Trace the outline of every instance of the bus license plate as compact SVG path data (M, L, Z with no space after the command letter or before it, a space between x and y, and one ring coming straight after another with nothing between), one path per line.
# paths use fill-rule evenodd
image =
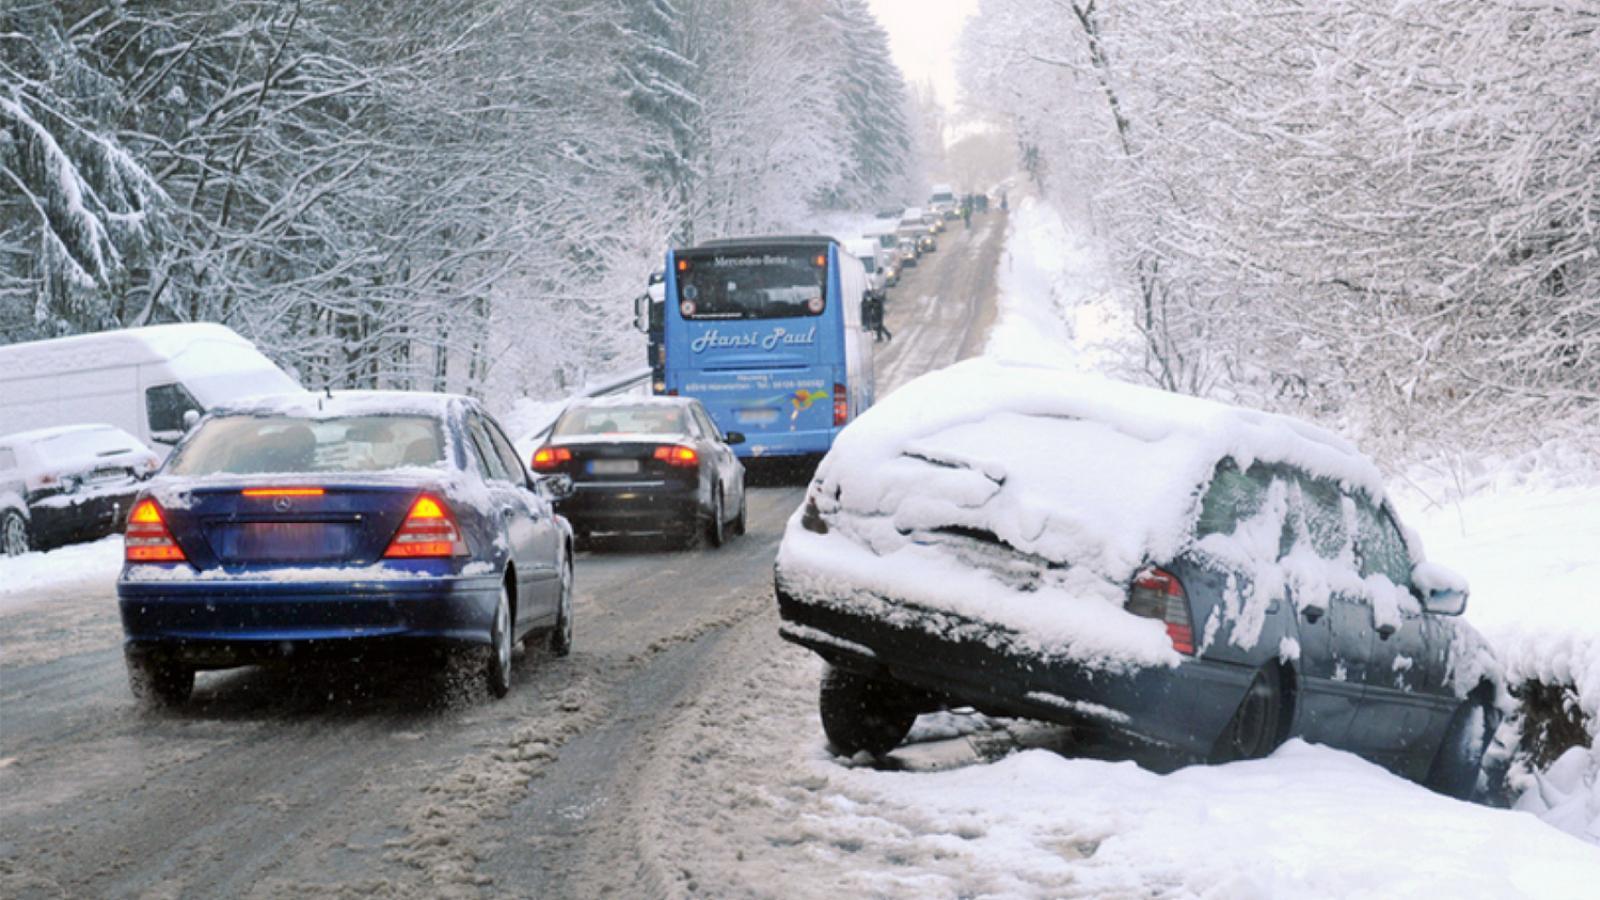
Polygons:
M755 409L745 409L737 411L737 419L742 424L766 425L775 422L779 417L779 413L776 409L766 408L757 408Z
M589 462L589 473L599 475L612 475L635 474L639 472L640 465L638 460L628 459L602 459Z

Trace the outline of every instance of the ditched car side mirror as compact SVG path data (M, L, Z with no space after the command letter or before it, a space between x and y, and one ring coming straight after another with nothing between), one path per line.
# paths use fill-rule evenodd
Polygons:
M534 476L532 486L536 493L550 502L560 501L570 497L576 492L571 477L565 474L554 474L543 476Z
M1437 615L1456 616L1464 614L1469 593L1468 584L1464 577L1442 565L1430 562L1416 564L1412 571L1412 583L1424 612Z
M742 432L734 431L725 432L724 438L724 442L730 446L735 445L742 444L746 441L746 437Z

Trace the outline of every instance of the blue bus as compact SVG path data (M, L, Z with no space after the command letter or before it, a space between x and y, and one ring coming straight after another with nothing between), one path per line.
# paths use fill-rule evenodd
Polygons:
M728 239L670 251L666 258L663 302L659 305L660 364L654 384L657 393L697 397L723 430L743 433L745 441L734 448L744 458L818 457L829 449L837 432L874 403L873 340L863 329L861 305L868 285L862 264L834 239L821 236Z

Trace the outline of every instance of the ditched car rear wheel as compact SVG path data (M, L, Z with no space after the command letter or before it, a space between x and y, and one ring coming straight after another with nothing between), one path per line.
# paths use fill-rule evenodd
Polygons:
M125 656L131 691L136 698L148 704L172 707L185 703L191 696L195 679L195 672L192 668L176 663L138 655L129 654Z
M830 665L824 672L821 682L819 705L824 731L833 750L842 755L853 755L861 750L880 756L899 745L909 732L918 714L904 690L894 683L873 678Z
M1260 758L1269 754L1278 746L1284 705L1283 693L1278 672L1270 667L1257 670L1239 706L1218 740L1212 752L1212 761L1217 763Z

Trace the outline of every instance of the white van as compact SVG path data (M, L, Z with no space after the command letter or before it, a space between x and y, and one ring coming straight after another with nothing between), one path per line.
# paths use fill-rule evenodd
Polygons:
M297 382L231 329L218 324L195 323L144 327L0 346L0 434L82 423L106 423L122 428L162 454L183 435L185 413L191 409L201 412L218 403L243 397L303 391Z

